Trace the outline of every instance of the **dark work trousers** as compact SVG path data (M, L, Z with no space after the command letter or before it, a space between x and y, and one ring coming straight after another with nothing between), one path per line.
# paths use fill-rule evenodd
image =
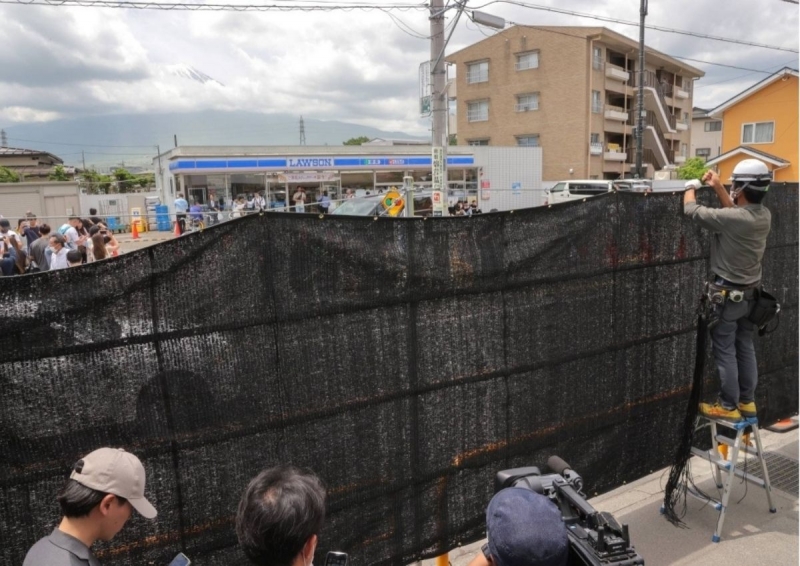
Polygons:
M718 323L711 330L712 346L720 380L720 391L719 398L722 406L728 409L737 408L737 403L748 403L753 401L758 378L758 372L753 340L754 324L747 319L748 315L753 304L753 300L743 300L737 304L729 300L723 306Z

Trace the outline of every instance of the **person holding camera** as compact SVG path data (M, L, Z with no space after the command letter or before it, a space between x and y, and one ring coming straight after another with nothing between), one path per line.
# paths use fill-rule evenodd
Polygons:
M549 498L528 489L512 487L501 490L492 498L486 512L487 543L483 545L481 552L470 562L469 566L566 566L569 556L569 543L566 526L559 509Z
M720 392L716 404L701 403L699 409L702 416L735 422L757 416L754 398L758 375L753 339L755 324L748 319L762 275L762 260L771 226L771 215L769 210L761 204L769 188L771 174L766 164L756 159L747 159L738 163L733 170L730 196L716 173L710 170L703 176L702 183L712 186L723 208L710 208L697 204L695 195L696 181L687 182L684 198L684 213L700 226L712 232L710 263L711 273L708 286L711 303L717 308L709 325L712 341L712 348L720 380Z
M22 566L70 566L86 564L96 566L100 564L90 550L96 540L110 541L122 529L134 510L147 519L155 519L157 511L144 496L145 482L145 470L138 457L121 449L101 448L90 453L75 464L69 478L57 496L63 515L62 520L52 533L36 542L27 553Z
M319 478L311 472L301 470L291 466L278 466L264 470L251 480L240 501L236 517L236 532L240 546L250 561L259 566L311 566L318 540L318 535L324 523L326 492Z

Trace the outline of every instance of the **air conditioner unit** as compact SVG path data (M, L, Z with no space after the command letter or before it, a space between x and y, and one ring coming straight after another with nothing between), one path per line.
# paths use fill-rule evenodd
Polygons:
M670 180L670 171L656 171L654 174L654 180L660 181L669 180Z

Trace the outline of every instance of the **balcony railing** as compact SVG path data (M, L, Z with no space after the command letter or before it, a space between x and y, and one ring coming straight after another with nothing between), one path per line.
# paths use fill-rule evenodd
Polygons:
M603 109L603 104L598 102L592 102L591 109L592 113L602 113Z
M590 142L590 154L593 155L599 155L603 154L604 149L603 147L603 143L599 142Z
M624 82L628 81L631 75L624 69L615 65L607 64L605 70L605 75L606 77Z
M602 59L602 57L593 56L592 66L594 70L599 70L603 69L604 63Z
M655 154L651 149L647 148L643 148L643 157L642 161L643 165L647 164L651 164L655 167L657 162L655 158ZM627 162L630 163L632 167L635 166L636 156L636 146L631 146L627 148Z
M605 107L605 111L604 115L606 119L617 120L624 122L628 120L629 115L624 108L615 106L608 105Z
M538 110L538 103L519 103L515 105L515 112L526 112L531 111Z
M674 151L671 146L671 145L665 137L654 111L647 111L645 117L643 127L651 126L654 130L656 135L663 149L669 163L674 163ZM627 123L635 127L636 125L636 121L635 117L632 113Z

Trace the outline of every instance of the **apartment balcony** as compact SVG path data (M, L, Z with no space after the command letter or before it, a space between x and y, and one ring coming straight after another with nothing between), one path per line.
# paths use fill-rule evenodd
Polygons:
M605 75L606 77L617 81L626 82L630 79L630 74L622 68L612 64L606 63L605 68Z
M689 129L690 125L681 121L676 122L676 128L678 132L690 130Z
M657 118L661 129L668 133L673 133L677 131L675 116L669 111L665 96L669 96L672 94L671 85L665 85L659 82L654 73L647 71L644 75L644 80L643 84L639 84L638 76L634 75L635 79L634 82L636 88L644 88L645 92L644 102L646 110L653 112Z
M617 144L608 144L604 156L604 161L621 162L625 162L627 159L627 153L622 151L622 148Z
M624 109L620 107L610 106L606 106L604 114L605 118L611 120L615 120L625 122L628 120L628 113Z
M676 88L675 91L675 97L679 99L683 99L685 100L689 98L689 94L687 91L680 88Z
M593 142L595 143L590 142L590 155L602 155L604 152L603 144L598 142Z

